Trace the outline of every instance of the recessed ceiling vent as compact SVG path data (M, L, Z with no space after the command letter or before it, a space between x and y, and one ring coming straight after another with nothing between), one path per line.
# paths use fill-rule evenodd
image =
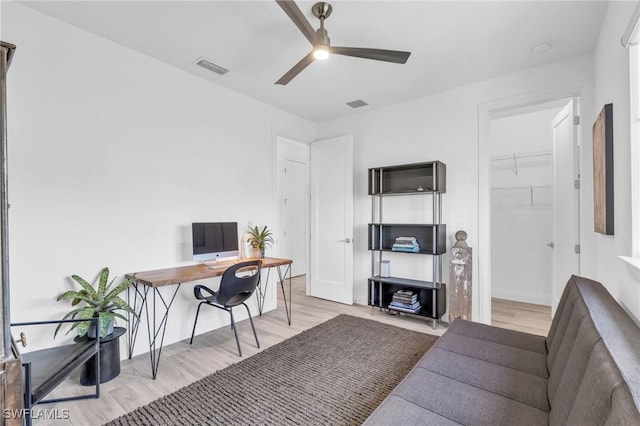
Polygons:
M229 72L230 71L220 66L215 64L203 57L200 57L194 61L194 64L215 73L219 75L223 75Z
M359 100L355 100L347 103L347 105L355 109L356 108L362 107L367 105L369 104L360 99Z

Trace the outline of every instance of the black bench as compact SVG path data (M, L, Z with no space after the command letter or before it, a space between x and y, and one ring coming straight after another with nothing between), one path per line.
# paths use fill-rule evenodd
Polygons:
M29 352L21 355L23 370L25 421L26 426L31 426L31 410L34 405L81 399L99 398L100 384L100 348L98 338L87 341ZM95 385L95 392L90 394L77 396L43 399L68 377L75 370L91 359L95 359L95 374L97 378ZM85 320L58 320L54 321L45 321L12 323L11 327L81 322ZM26 342L21 338L23 346ZM97 322L97 317L91 320Z

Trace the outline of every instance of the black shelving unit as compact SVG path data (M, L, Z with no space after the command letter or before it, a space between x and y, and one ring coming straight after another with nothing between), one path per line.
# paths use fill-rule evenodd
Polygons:
M369 169L369 194L372 200L372 211L371 222L368 227L368 248L371 252L371 276L368 281L369 295L368 303L372 306L372 315L375 308L394 310L389 305L395 292L399 290L410 290L417 294L421 306L419 312L407 314L430 318L434 320L433 326L441 322L441 318L446 312L446 284L442 282L442 255L446 253L446 225L441 223L442 212L441 207L442 194L446 192L446 165L439 161L428 162ZM399 277L381 277L380 265L385 252L396 252L392 248L397 237L416 237L420 246L420 251L413 253L401 253L409 255L433 255L433 268L431 281L418 280ZM416 224L402 223L385 223L382 218L383 200L388 196L414 196L427 195L433 197L431 223Z

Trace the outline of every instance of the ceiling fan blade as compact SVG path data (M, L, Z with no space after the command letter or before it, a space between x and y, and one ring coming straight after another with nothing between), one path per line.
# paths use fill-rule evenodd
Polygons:
M316 32L307 20L304 15L294 1L284 0L275 0L278 4L314 47L317 43Z
M313 50L295 65L274 84L286 85L296 76L309 65L314 61Z
M342 47L331 47L330 49L331 53L335 54L356 57L403 64L406 63L408 58L411 54L411 52L366 48Z

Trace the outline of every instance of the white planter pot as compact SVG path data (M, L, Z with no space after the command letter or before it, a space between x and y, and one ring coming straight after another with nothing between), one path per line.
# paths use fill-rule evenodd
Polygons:
M98 333L96 329L96 324L100 323L99 319L97 322L93 321L91 323L88 330L87 335L90 338L95 339ZM114 329L114 321L112 320L108 322L108 327L106 335L109 335L113 333ZM100 337L104 337L106 336L102 336Z

